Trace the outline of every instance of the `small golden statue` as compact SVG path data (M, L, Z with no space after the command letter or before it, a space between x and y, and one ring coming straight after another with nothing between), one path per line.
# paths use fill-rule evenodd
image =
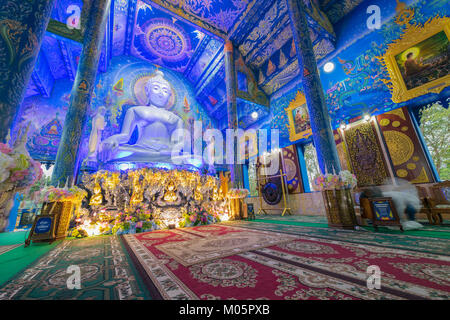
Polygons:
M201 201L203 200L203 196L200 189L200 184L198 184L195 190L194 197L195 200L197 201Z
M133 184L133 193L130 200L130 204L133 208L136 205L140 204L143 200L143 195L144 191L142 185L138 183Z
M97 206L101 205L103 201L102 190L99 183L97 181L94 188L94 194L91 198L89 204L90 205Z
M165 194L163 198L164 201L169 202L175 202L177 199L178 198L174 190L175 190L175 184L173 180L170 180L167 186Z
M213 201L217 201L221 200L221 197L218 191L218 189L216 186L213 188L212 199Z

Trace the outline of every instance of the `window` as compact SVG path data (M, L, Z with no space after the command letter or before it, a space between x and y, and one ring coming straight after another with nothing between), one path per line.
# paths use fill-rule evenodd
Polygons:
M442 105L438 102L422 108L419 112L420 122L419 126L425 142L440 179L441 181L450 180L450 113L450 109L442 107Z
M317 157L316 150L313 144L311 143L310 143L304 146L304 157L307 170L308 179L310 187L311 186L313 186L313 181L316 176L320 174L320 171L318 162Z
M250 196L258 196L257 181L257 180L256 159L255 158L251 159L250 159L248 167L248 174L249 182Z

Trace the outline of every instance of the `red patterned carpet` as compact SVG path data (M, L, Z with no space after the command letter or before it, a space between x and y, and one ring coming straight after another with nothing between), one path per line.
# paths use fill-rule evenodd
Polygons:
M168 230L124 236L125 242L134 262L152 295L156 299L351 299L450 299L450 257L441 255L389 248L302 236L290 236L286 234L221 225L214 225L184 229ZM381 290L367 289L367 268L371 265L377 265L381 270Z

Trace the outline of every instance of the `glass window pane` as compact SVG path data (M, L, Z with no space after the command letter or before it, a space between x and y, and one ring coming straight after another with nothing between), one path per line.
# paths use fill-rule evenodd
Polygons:
M320 171L316 153L316 150L312 143L304 146L304 156L307 170L308 178L310 186L312 186L314 178L320 174Z
M257 176L256 163L256 159L254 158L252 159L250 159L248 169L249 186L250 190L250 196L256 196L258 195L257 184Z
M429 106L423 108L420 112L420 129L433 162L441 180L450 180L450 114L450 110L443 107L438 103L434 103Z

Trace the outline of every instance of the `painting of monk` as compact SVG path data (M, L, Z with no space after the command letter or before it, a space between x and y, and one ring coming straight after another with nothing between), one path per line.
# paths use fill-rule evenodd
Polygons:
M395 59L403 78L407 90L413 89L445 76L449 74L450 62L449 64L450 50L449 39L444 31L442 31L411 47L396 55Z
M295 132L297 134L305 131L311 129L310 126L309 117L306 104L304 104L292 110L294 122Z

